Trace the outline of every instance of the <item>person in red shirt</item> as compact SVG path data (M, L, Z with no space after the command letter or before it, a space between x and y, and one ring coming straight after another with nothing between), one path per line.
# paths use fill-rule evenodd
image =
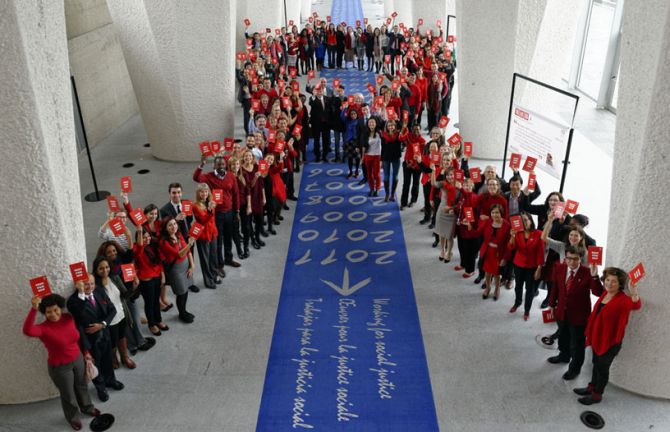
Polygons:
M209 186L205 183L201 183L196 186L195 198L193 208L193 213L195 220L203 226L203 230L196 242L200 264L205 286L211 289L215 289L217 284L222 282L217 272L218 258L217 260L216 240L218 236L218 232L215 220L215 213L216 203L211 200L211 192Z
M234 175L228 175L226 167L227 163L222 157L214 157L213 171L208 173L202 173L207 157L203 156L200 164L195 170L193 176L193 180L198 183L207 183L213 193L217 190L221 190L222 202L217 204L215 214L216 227L218 231L217 244L217 256L219 273L221 277L225 277L224 264L233 267L240 267L239 263L233 260L232 248L234 223L235 219L239 221L239 208L240 210L238 183Z
M411 207L418 201L419 186L421 170L415 156L419 156L419 161L425 145L425 139L421 136L420 125L415 122L405 140L406 147L403 164L403 183L401 195L401 204L400 211L407 207ZM409 201L410 189L411 187L411 201Z
M618 268L611 267L604 270L602 278L605 290L598 300L588 319L587 326L585 331L586 345L592 347L592 358L593 368L591 381L586 388L577 388L573 391L582 397L577 400L581 403L587 405L600 402L609 378L609 370L614 359L620 350L631 310L641 310L641 301L636 284L630 283L630 297L624 292L628 278L626 272Z
M507 260L512 259L512 251L515 251L513 258L513 262L516 282L515 289L515 301L513 307L508 311L513 314L522 303L523 289L525 283L526 289L523 320L527 322L535 293L537 281L540 279L542 267L544 262L544 242L541 238L542 232L536 229L532 218L529 213L522 211L520 214L523 224L523 231L517 231L512 230L508 249Z
M241 173L248 188L246 207L244 212L246 216L242 220L242 230L251 236L251 245L257 250L266 244L261 239L261 232L264 232L263 221L263 211L266 200L265 197L264 180L259 171L256 163L256 159L250 150L244 150L242 157Z
M177 222L174 217L167 217L164 222L161 228L161 237L159 245L159 250L162 255L167 282L171 287L176 297L177 308L179 313L179 319L183 322L189 324L193 322L195 316L186 310L186 305L188 297L188 287L192 284L192 280L194 265L191 248L196 241L190 237L187 243L179 231Z
M100 411L94 406L89 395L85 375L85 367L84 358L92 360L91 354L87 351L82 355L79 343L81 336L71 315L62 311L65 305L65 299L56 293L44 297L34 296L32 300L32 306L23 325L23 332L26 336L39 338L48 350L48 373L53 383L59 390L62 408L66 419L74 430L80 430L83 426L78 416L79 411L94 416L100 415ZM39 324L34 324L37 310L46 317L45 321Z
M472 276L475 270L475 266L479 245L479 237L476 230L478 217L476 212L477 206L477 194L473 193L474 182L469 178L465 178L461 192L461 197L458 206L457 213L459 217L457 221L457 242L460 258L460 264L453 269L456 271L466 270L462 276L466 279ZM466 224L464 209L471 208L474 221L469 228Z
M554 268L554 274L552 278L554 282L549 301L549 305L552 309L559 328L559 335L558 342L559 354L547 359L551 364L569 363L568 371L563 375L563 379L572 380L578 376L584 361L585 345L585 329L591 309L591 293L599 297L603 291L601 282L597 275L597 269L593 264L590 269L580 263L586 251L582 247L568 246L565 249L565 262L557 264Z
M267 104L268 109L273 105L274 101L278 99L279 97L276 90L272 87L272 83L271 79L267 77L263 79L263 87L254 93L253 96L254 99L262 99L263 94L268 96Z
M419 68L416 72L416 86L420 89L421 101L418 111L416 113L416 122L420 125L423 112L426 106L428 86L428 79L424 75L423 69Z
M144 310L147 318L147 322L150 332L156 336L161 335L161 331L166 331L170 329L162 320L160 302L161 289L165 286L165 276L158 248L158 241L153 237L149 231L145 231L143 226L139 226L136 235L136 242L133 248L134 262L139 282L139 289L144 301Z

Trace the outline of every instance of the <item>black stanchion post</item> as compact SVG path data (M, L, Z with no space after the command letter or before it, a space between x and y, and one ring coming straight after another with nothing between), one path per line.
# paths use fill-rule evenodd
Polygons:
M512 111L514 98L517 73L513 73L513 80L510 99L510 103L508 116L508 120L506 132L505 149L504 148L503 164L502 169L501 178L504 178L505 174L506 164L506 159L508 148L509 137L510 129L510 124L512 115Z
M571 145L573 136L574 128L570 128L569 135L567 146L565 158L563 162L563 167L561 179L560 183L559 192L563 193L564 185L568 167L569 163L570 163L569 158L571 149Z
M447 15L446 31L446 35L445 39L447 39L450 33L449 34L450 24L450 20L453 19L451 18L456 19L456 16L454 15Z

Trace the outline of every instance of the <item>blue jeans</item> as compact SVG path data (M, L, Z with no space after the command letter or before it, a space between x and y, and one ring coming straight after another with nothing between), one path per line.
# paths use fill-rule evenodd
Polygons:
M394 160L390 161L384 160L383 165L384 175L383 180L385 184L389 183L391 176L391 167L393 170L393 174L392 181L390 185L391 192L395 191L398 181L398 172L400 165L400 160Z

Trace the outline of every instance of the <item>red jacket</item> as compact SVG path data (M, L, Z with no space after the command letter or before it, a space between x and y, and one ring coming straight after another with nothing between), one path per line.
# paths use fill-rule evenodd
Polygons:
M137 272L137 277L141 280L146 280L155 278L160 276L163 270L163 266L159 256L154 257L154 260L150 259L146 251L147 246L145 245L141 246L136 243L133 248L133 252L134 260ZM158 255L157 247L155 253Z
M193 179L195 182L208 184L211 190L218 189L223 190L223 203L216 205L216 212L227 212L231 210L238 211L240 207L238 185L237 180L234 175L227 173L223 179L221 178L213 172L203 174L202 170L199 166L194 170Z
M507 221L503 219L501 227L495 230L495 236L494 233L494 229L492 225L492 219L488 219L488 220L481 222L479 227L476 231L482 236L482 244L480 248L480 256L483 257L489 247L489 242L497 245L498 257L505 257L509 239L510 226Z
M470 239L479 237L479 234L477 230L478 222L477 205L478 195L473 192L468 192L463 189L461 191L461 197L458 204L456 213L459 215L459 224L457 228L457 233L459 237L466 239ZM473 209L473 213L475 220L471 225L470 230L464 223L464 219L463 208L470 207Z
M183 257L179 257L179 251L186 247L187 243L185 242L183 237L180 232L177 232L177 242L178 243L174 244L170 241L165 239L161 239L159 243L159 250L162 256L163 260L168 266L172 265L177 262L181 262L189 257L187 252Z
M415 135L409 132L406 137L405 142L406 144L406 148L404 156L404 160L411 168L415 169L419 169L418 164L414 159L415 155L413 149L413 144L418 143L419 145L419 155L423 154L423 150L425 145L425 139L420 135Z
M499 204L502 208L502 216L504 220L508 217L506 216L507 210L507 202L503 195L492 195L487 192L483 192L485 193L480 194L478 204L478 210L480 215L485 215L490 217L491 207L495 204Z
M590 292L599 297L603 292L602 283L598 277L592 277L589 268L583 265L579 267L575 274L572 289L567 293L566 281L568 273L567 273L567 263L559 263L554 266L553 282L549 302L549 306L555 306L554 314L557 320L561 321L565 321L574 326L585 326L591 312L591 301Z
M203 225L204 229L199 238L197 239L205 241L210 242L215 239L218 235L218 230L216 226L215 219L215 212L211 212L207 210L201 208L194 203L193 208L193 215L197 222Z
M522 268L536 268L544 264L544 242L541 238L542 232L538 230L530 232L528 239L525 238L525 232L516 232L514 239L514 243L508 250L508 254L507 259L510 260L512 250L517 250L513 260L513 264Z
M629 317L630 311L641 309L641 299L634 303L629 296L622 292L620 292L616 295L596 314L597 309L607 292L603 292L601 296L597 301L594 309L589 317L585 333L586 337L586 346L592 346L592 350L598 355L602 355L610 349L610 347L621 342L623 338Z

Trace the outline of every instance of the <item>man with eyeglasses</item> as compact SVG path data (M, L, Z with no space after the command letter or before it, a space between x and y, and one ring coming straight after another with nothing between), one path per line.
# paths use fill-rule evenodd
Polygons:
M133 246L131 232L127 225L127 215L125 211L120 211L116 212L108 212L108 218L99 229L98 234L99 238L105 241L115 241L122 247L124 252ZM109 223L118 216L124 224L125 232L117 236L111 230Z
M578 376L584 361L585 351L585 329L591 310L591 293L596 296L600 296L604 290L598 275L596 265L588 267L581 264L586 250L580 247L569 245L565 251L565 261L555 266L553 278L554 284L549 301L549 305L557 321L559 332L558 342L559 354L547 359L551 364L569 363L568 369L563 376L563 380L572 380Z

